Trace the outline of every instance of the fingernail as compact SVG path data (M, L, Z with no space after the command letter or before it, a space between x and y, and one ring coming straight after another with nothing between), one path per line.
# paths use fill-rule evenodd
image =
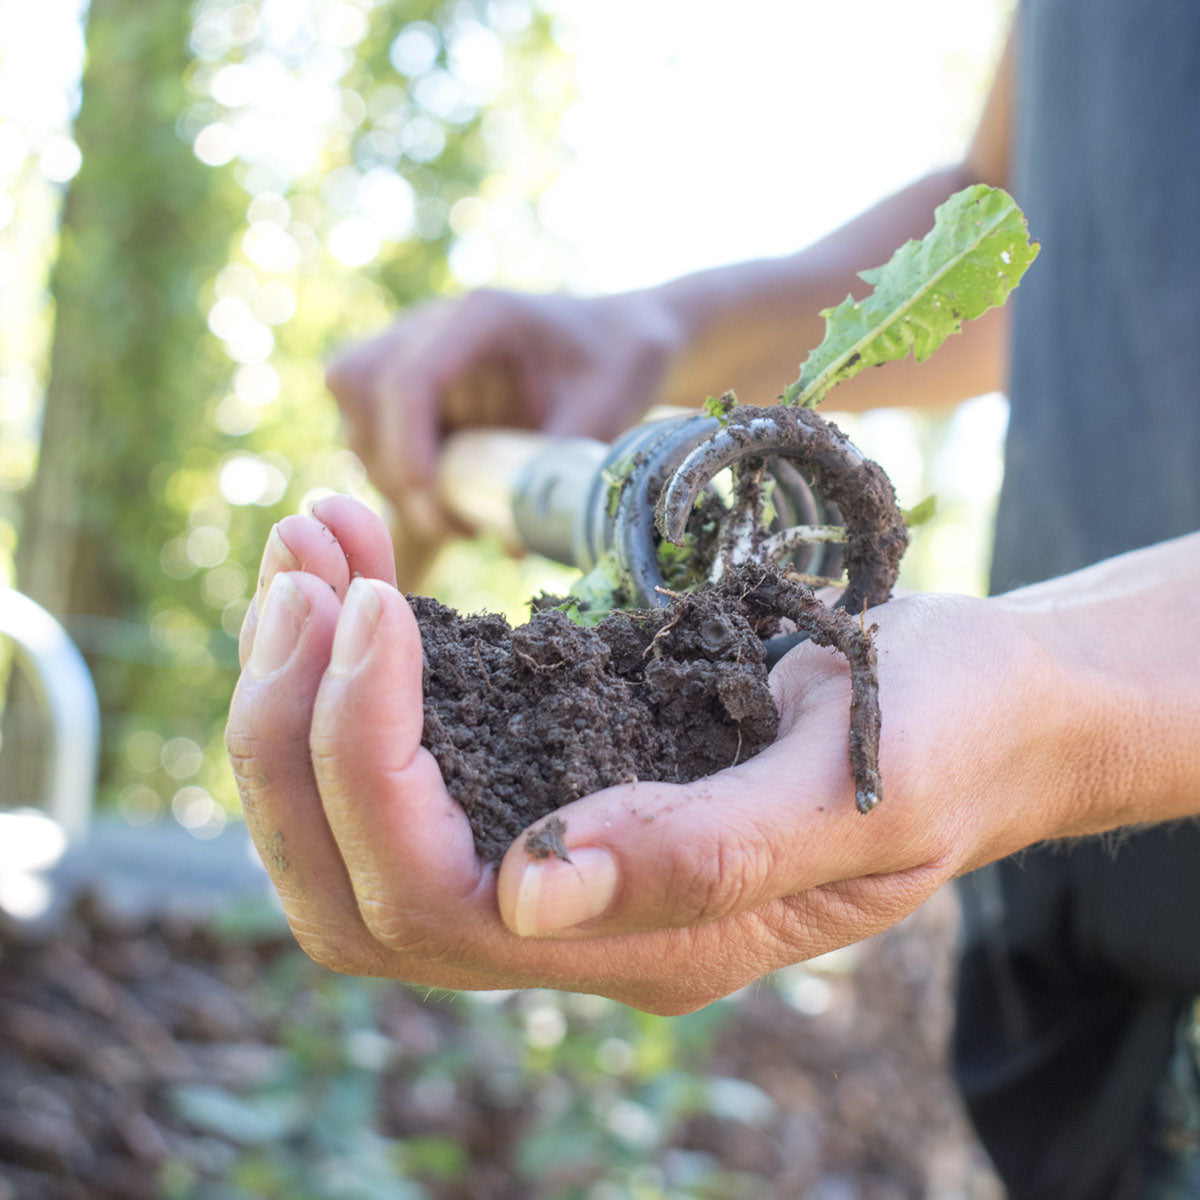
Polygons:
M330 670L338 674L347 674L360 665L371 644L382 610L382 604L374 582L359 576L352 581L339 616L331 653Z
M271 584L258 623L247 668L253 674L262 678L282 668L291 656L310 611L309 601L288 574L277 574Z
M617 871L615 860L609 852L600 848L583 848L570 851L570 861L566 862L553 858L529 863L522 874L514 911L514 931L521 936L545 936L565 931L603 914L609 908L616 893Z
M275 524L271 530L264 551L259 572L259 586L260 592L278 573L302 569L300 562L283 541Z

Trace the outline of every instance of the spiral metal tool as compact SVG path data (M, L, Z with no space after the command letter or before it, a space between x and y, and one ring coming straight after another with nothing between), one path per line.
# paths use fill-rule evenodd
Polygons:
M781 439L775 423L767 422L758 431L767 441L733 437L716 417L688 416L655 420L629 430L609 446L587 438L554 442L528 460L512 480L511 503L516 536L525 547L587 572L606 556L616 563L619 579L636 607L665 606L670 599L659 561L658 547L664 538L681 544L693 506L725 468L731 468L733 497L719 536L728 543L750 531L728 529L730 522L761 517L762 507L739 504L743 491L773 480L774 534L763 543L768 556L789 560L796 569L815 576L837 577L841 570L842 546L828 540L828 526L841 520L836 508L815 491L804 471L803 445Z
M883 471L811 409L740 407L721 418L697 415L665 417L632 428L610 445L587 438L552 439L519 431L478 431L454 435L443 454L439 491L441 502L468 527L490 529L512 544L588 572L603 560L613 566L630 605L645 607L666 606L671 596L659 561L662 541L681 543L696 512L718 527L710 580L735 563L752 560L789 567L807 583L847 579L836 605L856 613L889 597L907 533ZM773 661L804 636L793 635L768 641L768 656Z
M711 582L738 568L739 587L749 578L741 564L761 569L742 599L792 623L798 632L774 636L765 642L768 665L808 637L845 655L851 672L850 755L857 806L862 813L873 809L881 797L878 762L880 720L875 652L864 610L889 599L908 536L887 475L814 411L783 406L771 408L730 407L720 416L672 417L638 426L609 446L586 439L550 441L521 434L461 434L443 457L440 496L447 509L471 525L486 526L543 555L588 571L602 563L614 567L623 602L642 608L665 606L678 594L666 585L661 564L663 542L685 545L691 578L706 569ZM830 608L814 593L760 568L771 561L810 586L847 577L839 599Z

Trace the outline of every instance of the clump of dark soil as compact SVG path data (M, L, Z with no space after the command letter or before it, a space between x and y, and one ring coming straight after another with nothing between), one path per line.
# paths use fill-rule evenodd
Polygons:
M463 617L428 597L409 597L421 630L425 659L425 744L437 760L449 790L469 816L480 857L495 862L526 826L585 794L638 778L684 783L747 760L775 739L779 719L768 686L763 644L755 622L730 599L738 585L733 578L725 587L675 597L666 609L614 613L592 628L579 627L560 611L543 611L515 630L495 614Z
M768 686L764 639L778 633L784 620L819 645L835 647L850 666L849 760L858 811L868 813L882 797L877 757L881 724L875 648L864 610L889 599L908 536L887 474L811 409L732 407L682 462L644 468L654 477L636 495L656 509L656 525L662 541L682 546L691 530L691 551L719 578L686 595L655 587L672 599L665 609L615 611L590 630L573 623L562 611L543 611L515 630L498 616L463 617L428 598L410 597L421 630L425 659L424 743L437 760L448 789L468 814L481 858L497 862L522 829L592 791L638 779L685 783L747 760L775 739L779 720ZM771 455L799 464L844 522L846 587L837 605L830 608L766 551L761 479ZM564 855L561 820L541 830L525 847L533 856ZM733 505L715 509L705 487L725 467L733 470Z

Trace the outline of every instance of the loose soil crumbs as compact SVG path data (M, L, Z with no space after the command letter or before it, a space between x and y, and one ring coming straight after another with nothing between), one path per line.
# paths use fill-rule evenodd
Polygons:
M558 611L544 611L516 630L497 615L462 616L427 597L409 596L421 631L424 653L424 744L434 754L451 795L462 805L471 823L479 855L496 862L522 830L563 805L602 788L640 779L685 783L749 759L775 739L779 718L767 682L761 623L736 600L745 585L736 573L721 588L675 597L665 610L617 612L588 630ZM529 851L544 856L562 852L561 828Z

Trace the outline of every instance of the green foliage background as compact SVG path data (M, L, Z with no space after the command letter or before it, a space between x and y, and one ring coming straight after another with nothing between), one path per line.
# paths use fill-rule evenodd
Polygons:
M374 500L323 387L322 363L338 342L379 329L398 308L479 280L552 288L564 274L533 208L562 161L555 133L573 94L572 64L539 0L201 0L189 5L45 0L61 50L62 103L12 116L0 95L0 573L57 615L90 659L104 712L101 804L138 823L179 820L201 836L217 833L237 804L220 737L236 671L236 637L271 523L329 489ZM388 1079L409 1075L432 1096L471 1088L481 1122L520 1108L513 1176L526 1195L646 1198L762 1196L767 1181L675 1144L690 1113L723 1114L750 1128L765 1121L773 1102L757 1086L713 1072L708 1056L732 1003L669 1022L596 998L541 992L420 998L437 1035L426 1052L380 1032L400 987L333 976L288 946L267 971L254 959L246 990L281 1034L259 1086L239 1091L179 1085L166 1098L180 1120L237 1150L208 1172L172 1159L157 1181L164 1198L421 1196L460 1194L470 1166L453 1135L393 1136L374 1120ZM441 559L437 591L455 607L509 610L536 589L529 563L513 563L487 545L454 545ZM34 11L19 0L0 0L0 73L18 68ZM278 938L275 913L267 931L212 930L228 946ZM946 438L935 429L911 458L936 459ZM6 739L0 790L12 777L12 738ZM896 423L878 428L894 450ZM915 497L940 487L914 481Z
M504 219L511 244L537 238L531 205L558 167L553 131L572 92L571 61L555 46L549 15L519 0L315 0L289 5L202 0L193 7L93 0L86 16L86 63L72 136L83 159L63 194L49 283L51 338L39 362L35 323L5 357L45 383L40 443L35 422L4 428L9 464L3 529L19 587L60 617L87 655L100 692L104 732L102 804L118 803L133 820L155 819L167 809L198 830L215 830L235 803L221 745L222 720L235 676L237 631L255 583L258 556L272 523L327 489L370 496L356 459L345 450L336 412L323 387L322 363L336 343L380 328L398 308L459 287L452 264L456 250ZM529 285L553 283L553 248L545 247L516 273L497 263L496 279Z

